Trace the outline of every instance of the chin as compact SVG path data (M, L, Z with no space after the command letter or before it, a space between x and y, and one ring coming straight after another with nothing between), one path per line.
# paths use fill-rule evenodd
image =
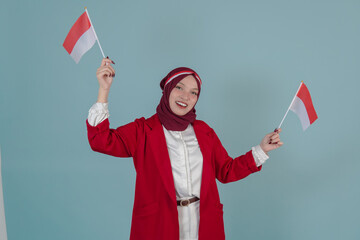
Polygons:
M183 111L172 111L175 115L179 116L183 116L187 114L189 111L185 111L187 110Z
M187 114L187 112L185 113L173 113L178 116L183 116Z

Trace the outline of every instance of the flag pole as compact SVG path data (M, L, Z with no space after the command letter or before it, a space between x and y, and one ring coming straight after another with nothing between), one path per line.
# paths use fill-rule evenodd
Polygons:
M85 10L89 19L91 26L92 29L95 36L100 49L103 56L104 59L105 57L105 56L100 43L94 28L94 26L91 21L89 14L86 7L85 6Z
M300 85L295 95L288 108L280 124L279 123L279 127L274 130L276 130L280 128L289 111L291 106L292 106L293 103L300 89L302 84L303 84L303 81L301 81Z
M7 236L6 226L5 213L3 197L2 181L1 172L1 147L0 150L0 239L6 240L8 239Z

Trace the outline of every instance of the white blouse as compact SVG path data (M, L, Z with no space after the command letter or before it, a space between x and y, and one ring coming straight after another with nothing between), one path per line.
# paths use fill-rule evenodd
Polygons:
M183 131L169 131L163 126L166 141L172 169L177 200L189 199L195 196L200 198L200 191L202 174L203 160L202 154L193 128L190 123L189 126ZM200 200L185 207L178 206L179 226L181 240L198 240L199 219L199 214ZM109 117L108 103L96 103L89 109L88 122L92 127L97 125ZM252 147L252 153L257 166L261 165L269 158L263 151L259 145Z

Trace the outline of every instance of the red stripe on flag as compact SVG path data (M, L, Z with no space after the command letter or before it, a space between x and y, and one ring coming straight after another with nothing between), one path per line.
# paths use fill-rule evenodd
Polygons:
M305 106L307 113L309 117L310 124L312 124L318 117L314 108L312 101L311 96L308 89L304 83L302 83L302 85L297 95L303 102Z
M70 55L76 43L79 39L91 26L89 19L86 12L84 12L77 20L73 26L72 27L65 40L63 44L63 46Z

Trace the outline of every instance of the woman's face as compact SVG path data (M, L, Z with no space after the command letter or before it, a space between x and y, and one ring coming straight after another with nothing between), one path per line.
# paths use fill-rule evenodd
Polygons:
M170 94L169 99L169 104L171 109L173 113L179 116L181 116L185 115L191 110L192 110L196 103L198 99L198 95L199 91L197 83L195 78L191 75L189 75L181 80L173 89Z

